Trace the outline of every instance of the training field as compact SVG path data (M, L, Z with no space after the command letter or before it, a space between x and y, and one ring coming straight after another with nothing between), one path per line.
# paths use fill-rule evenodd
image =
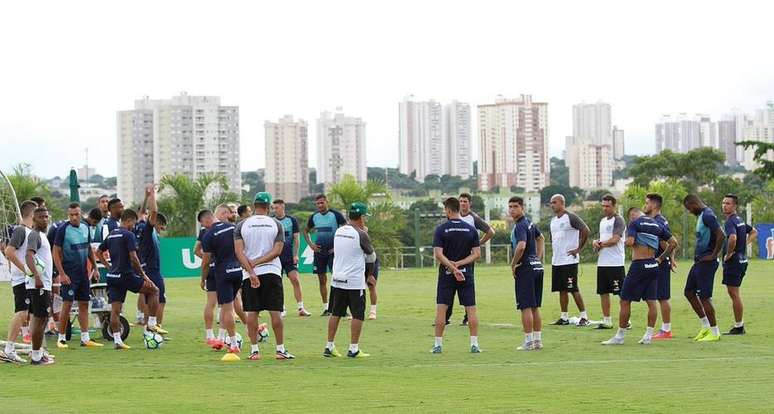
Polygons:
M57 364L46 367L0 365L0 412L249 412L528 412L543 413L554 412L765 412L774 408L774 325L771 321L774 263L753 261L743 286L748 334L740 337L724 336L719 343L694 344L691 339L700 326L681 294L673 298L673 330L677 339L646 346L636 344L645 327L645 304L633 304L633 328L622 347L604 347L598 344L613 335L613 330L546 326L543 331L544 351L516 352L522 337L514 305L513 282L506 267L478 267L477 292L482 327L479 334L483 354L469 354L467 328L458 326L462 313L457 307L440 355L431 355L436 272L432 269L383 272L380 281L379 320L366 322L360 348L371 355L370 359L323 359L327 318L320 317L316 277L304 275L305 303L314 316L301 320L292 311L286 320L286 347L298 358L293 361L273 361L273 335L269 345L262 345L264 361L219 362L221 354L204 346L201 313L204 297L196 279L168 279L169 302L164 327L170 331L170 340L158 351L143 350L139 329L133 331L127 343L134 349L122 352L109 348L57 350L53 338L47 339ZM600 318L594 265L582 266L581 285L591 319ZM719 324L724 333L733 325L730 304L719 274L714 285ZM546 277L543 313L546 323L558 318L558 297L549 293L549 265ZM1 285L0 326L4 337L12 303L10 286ZM336 345L345 353L349 342L349 326L343 319ZM673 282L673 292L681 292L688 266L684 260ZM295 307L290 284L285 284L286 303L291 312ZM133 302L127 315L134 319ZM245 340L245 326L237 325ZM577 314L571 300L571 314ZM616 321L618 305L613 307Z

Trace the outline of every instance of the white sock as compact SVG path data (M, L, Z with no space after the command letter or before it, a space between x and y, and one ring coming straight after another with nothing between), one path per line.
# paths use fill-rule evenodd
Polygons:
M260 352L258 344L251 344L251 353L258 353Z
M88 331L84 332L81 332L81 342L85 343L90 341L90 336Z
M22 326L21 329L22 336L27 336L29 333L29 326Z
M333 350L335 347L335 345L333 341L330 341L326 343L326 349L331 350Z
M114 343L118 345L119 344L123 344L120 332L114 332L113 335Z
M716 336L720 336L720 332L718 327L716 326L712 326L714 327L710 327L710 329L713 335Z
M276 348L277 352L285 352L285 349L284 344L279 344L275 346L277 347Z
M143 320L144 318L144 314L143 312L138 310L136 314L136 319L139 320Z
M735 328L739 328L744 326L744 322L743 320L739 322L735 322L734 325Z
M437 347L442 346L443 337L435 337L435 340L434 345Z
M32 350L31 355L31 359L34 361L40 361L43 355L43 351L41 350Z
M533 331L532 336L533 334L533 340L538 341L542 341L542 332L540 331Z
M350 344L349 349L350 352L354 354L355 353L359 352L359 344Z
M149 328L152 328L156 326L157 324L157 320L155 316L149 316L148 319L147 324Z
M603 316L603 324L610 325L608 324L612 324L612 320L610 316Z
M66 336L67 335L59 333L61 334L58 335L58 341L60 342L64 342L62 341L66 342Z
M220 330L219 328L218 339L218 340L223 341L225 340L226 332L226 330L221 328Z
M625 336L626 330L625 328L621 328L619 327L615 336L616 338L623 339Z
M654 331L654 327L648 327L650 326L646 327L646 331L644 335L644 338L648 338L648 339L652 338Z
M328 303L323 303L323 309L324 311L328 310Z
M299 301L298 303L297 301L297 306L298 310L300 310L304 309L304 305L303 301Z
M701 322L703 328L710 328L710 323L707 317L706 316L702 318L700 318L700 322Z
M662 325L661 330L665 332L671 332L671 323L662 323Z
M533 334L531 333L526 333L525 336L525 343L532 342L533 340Z
M206 329L206 339L214 339L214 333L213 329Z
M588 319L588 316L586 311L584 310L585 311L580 311L580 318L584 319Z
M377 311L377 305L371 305L370 308L370 312L372 313L376 313Z
M470 336L470 342L471 346L478 346L478 337L476 336Z
M563 320L568 320L569 318L568 312L561 312L560 317Z
M15 350L14 344L10 342L7 342L5 345L5 353L8 354L13 353Z
M231 347L238 347L239 345L238 341L236 336L234 335L233 337L232 335L230 339L231 343Z

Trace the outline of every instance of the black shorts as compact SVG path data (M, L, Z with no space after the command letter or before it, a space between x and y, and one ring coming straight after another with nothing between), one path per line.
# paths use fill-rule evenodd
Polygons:
M108 273L106 276L107 281L108 301L110 303L119 302L124 303L128 290L134 293L138 293L144 284L144 279L133 273L128 273L117 275Z
M597 288L596 293L600 295L605 294L610 294L619 295L625 276L626 271L624 266L618 267L597 267Z
M736 254L731 259L723 262L723 276L722 283L727 286L736 287L740 287L747 270L748 262L746 256L741 259Z
M664 260L659 266L658 272L657 287L657 299L661 301L665 300L669 300L671 296L671 264L669 260Z
M542 296L544 273L543 264L539 261L535 261L531 263L525 262L516 269L515 280L515 292L517 308L519 310L542 307Z
M233 302L236 298L239 290L241 288L243 276L241 264L234 262L232 263L226 263L216 266L214 273L215 273L215 279L218 305L221 305Z
M719 266L717 259L712 261L696 261L691 268L689 272L684 290L685 295L695 295L701 298L706 299L712 297L715 274Z
M465 272L465 280L459 283L453 275L446 273L445 269L440 269L437 284L437 289L436 304L442 304L452 307L455 293L459 296L460 305L465 307L476 306L475 289L475 282L473 273L471 268L466 268L471 272Z
M14 301L14 313L25 312L29 310L29 305L27 301L27 295L26 284L22 283L13 287Z
M297 265L293 262L293 257L291 256L280 256L280 260L282 269L282 272L286 275L287 275L291 272L296 271L297 273L298 269Z
M578 264L570 264L568 265L562 265L552 266L552 292L578 292Z
M257 275L260 281L260 285L257 289L251 287L249 278L242 281L242 296L243 308L245 312L275 311L279 312L283 311L284 301L284 296L281 276L274 274Z
M345 317L347 313L347 308L349 308L353 319L360 320L360 321L364 320L365 308L365 290L351 290L331 287L331 298L332 302L331 311L332 315L338 317Z
M69 284L61 284L60 295L63 301L68 302L77 301L81 302L90 300L90 279L86 276L77 276L69 275L71 283Z
M159 303L165 304L166 302L165 289L165 285L164 280L159 270L152 270L150 271L146 271L148 278L156 285L159 290Z
M659 265L654 258L633 260L630 265L628 273L625 278L620 294L621 300L632 301L638 302L642 300L648 301L657 300L657 284L659 272Z
M334 258L334 254L326 254L314 253L313 262L313 273L318 275L327 273L332 271L332 269Z
M47 318L49 315L49 310L51 302L51 296L50 291L42 289L29 289L27 293L29 300L29 311L34 317L41 318Z
M209 268L206 280L205 287L207 292L215 292L217 291L215 278L215 268L214 263L212 263Z

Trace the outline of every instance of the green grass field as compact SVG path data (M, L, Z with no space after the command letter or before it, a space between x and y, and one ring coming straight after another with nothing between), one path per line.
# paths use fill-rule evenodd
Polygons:
M51 337L47 340L58 361L49 367L0 365L0 412L200 412L218 410L226 412L530 412L721 412L770 412L774 406L774 328L770 315L774 278L774 263L753 261L743 286L748 334L742 337L726 336L718 343L696 344L690 340L700 326L683 296L673 297L673 341L644 346L635 343L645 328L645 304L634 304L633 327L623 347L604 347L598 344L614 332L572 327L544 327L544 351L516 352L522 337L514 304L513 283L505 267L480 267L477 271L477 296L482 327L479 333L483 354L469 354L467 329L458 325L461 315L458 311L446 334L443 355L431 355L436 277L434 269L383 272L380 281L379 320L366 322L360 348L372 355L370 359L323 359L326 318L320 317L316 277L302 276L306 303L315 316L303 320L293 314L286 319L286 347L298 357L293 361L271 360L274 342L263 346L264 360L222 363L219 354L204 346L201 313L204 297L195 279L168 279L169 301L165 326L171 333L162 351L143 350L139 330L135 330L127 342L135 348L122 353L109 348L57 350ZM600 317L599 300L595 293L595 267L582 266L581 286L592 320ZM721 330L725 332L732 324L730 302L718 274L714 291ZM5 283L0 289L3 336L11 309L11 288ZM558 317L558 297L545 291L543 315L550 322ZM349 341L349 326L343 322L336 342L345 351ZM673 282L673 292L681 292L687 270L685 261ZM286 303L293 310L292 291L286 283ZM245 326L237 326L246 339Z

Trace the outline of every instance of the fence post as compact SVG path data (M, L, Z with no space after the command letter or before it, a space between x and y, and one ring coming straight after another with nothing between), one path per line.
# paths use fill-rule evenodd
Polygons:
M415 257L415 265L421 266L420 235L420 217L419 210L414 210L414 227L415 233L414 231Z
M485 248L485 263L487 264L491 264L491 240L486 243ZM485 216L484 221L485 219L486 223L490 223L490 207L486 199L484 203L485 205Z

